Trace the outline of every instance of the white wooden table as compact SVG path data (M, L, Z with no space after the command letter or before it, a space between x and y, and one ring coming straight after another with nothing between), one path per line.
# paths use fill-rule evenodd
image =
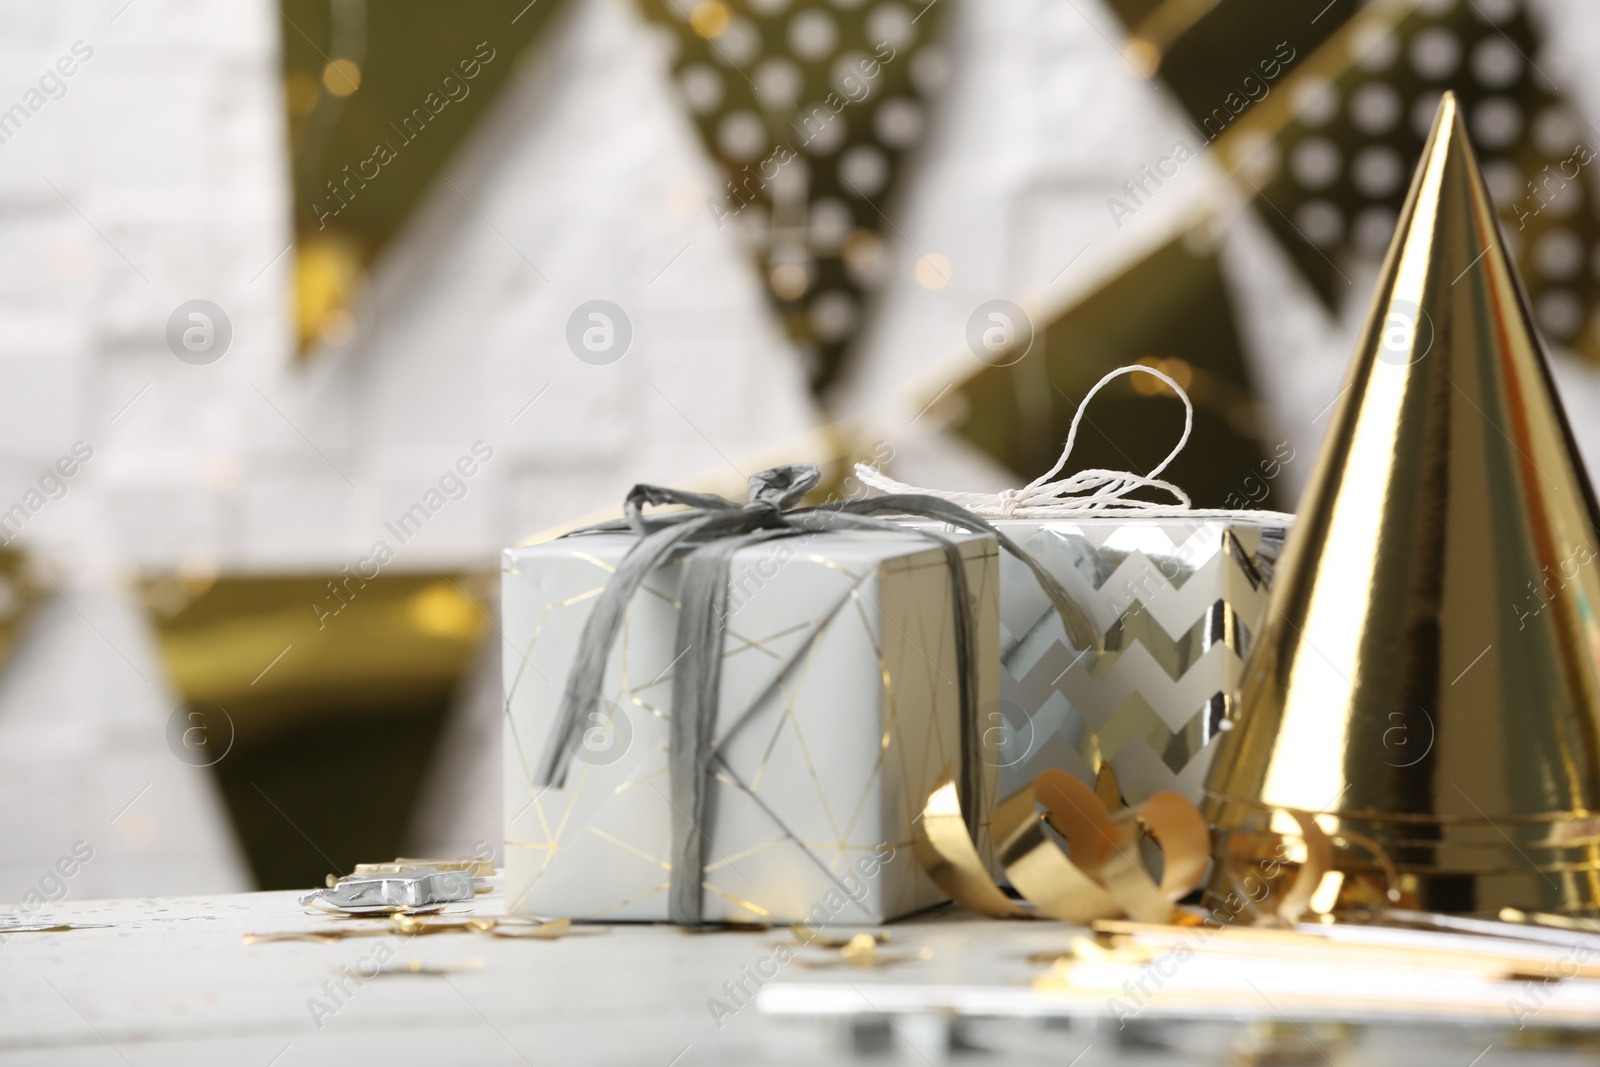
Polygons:
M951 1026L949 1013L876 1012L873 997L909 987L1018 991L1043 969L1029 954L1064 948L1075 928L1053 923L1003 923L972 919L952 909L894 926L885 952L928 957L872 970L787 964L764 987L769 1001L820 983L859 997L864 1008L852 1017L776 1014L750 1003L717 1022L707 1004L712 996L734 1006L725 984L755 970L788 935L783 931L693 934L656 926L592 927L554 941L498 939L472 933L350 938L328 943L245 941L245 934L322 928L344 920L307 915L290 891L219 896L59 903L32 917L36 920L111 924L106 928L9 935L0 945L0 1065L227 1064L242 1067L296 1067L309 1064L631 1064L653 1067L746 1063L1079 1063L1225 1063L1242 1036L1236 1024L1142 1024L1121 1031L1109 1020L980 1019ZM1333 1063L1465 1066L1492 1041L1481 1067L1520 1061L1548 1065L1594 1061L1594 1048L1535 1052L1506 1048L1504 1035L1470 1029L1425 1034L1389 1028L1331 1033L1325 1026L1307 1034ZM404 974L360 978L377 966L444 965L479 959L483 966L444 975ZM499 890L474 901L476 914L498 914ZM951 1045L982 1045L1001 1053L951 1052Z

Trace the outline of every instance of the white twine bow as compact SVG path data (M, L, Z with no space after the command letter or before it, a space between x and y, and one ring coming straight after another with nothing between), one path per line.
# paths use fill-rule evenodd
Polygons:
M1176 485L1157 476L1184 450L1193 428L1193 405L1183 388L1167 374L1144 364L1122 366L1104 375L1086 395L1073 416L1063 452L1049 471L1020 489L1006 489L997 494L948 491L914 487L890 478L874 467L858 462L854 473L863 483L888 493L921 493L949 500L987 518L1060 518L1099 513L1199 517L1259 516L1277 513L1245 512L1223 509L1194 509L1188 495ZM1092 398L1113 379L1132 373L1150 374L1170 387L1185 406L1184 432L1171 452L1145 476L1126 471L1086 469L1052 481L1063 470L1073 450L1080 423ZM1171 495L1173 502L1154 501L1131 498L1127 494L1146 487Z

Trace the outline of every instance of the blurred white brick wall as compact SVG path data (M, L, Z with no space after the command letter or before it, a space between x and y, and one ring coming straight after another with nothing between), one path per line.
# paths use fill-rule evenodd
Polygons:
M75 899L243 891L251 885L209 769L182 761L169 746L169 721L179 701L165 678L149 630L132 599L105 588L52 596L40 605L0 680L0 925L13 915L25 919L38 905L28 898L60 858L82 841L94 854L59 892ZM231 734L218 720L208 737L218 757ZM56 886L46 881L43 896L55 900Z
M176 699L161 677L147 626L121 583L129 568L170 569L188 561L235 572L332 569L360 558L379 537L399 550L395 568L491 566L499 549L547 526L616 504L635 480L679 481L809 431L816 421L800 368L731 232L717 232L702 204L718 183L673 95L661 46L626 0L569 4L376 269L362 332L348 345L297 364L291 336L291 212L276 8L269 0L69 0L49 5L0 0L0 110L21 101L25 118L0 149L0 360L0 512L82 439L94 457L22 530L20 543L53 564L61 592L45 602L0 680L0 734L34 771L0 786L0 805L28 823L0 825L0 900L14 896L79 835L108 852L74 892L147 893L237 888L243 878L205 776L166 753L161 734ZM635 335L625 356L607 367L584 364L566 345L567 320L579 304L600 297L624 307ZM196 367L174 358L165 335L173 309L195 298L217 303L232 323L232 345L218 363ZM462 499L448 504L405 546L385 529L480 439L495 450ZM81 58L62 95L29 112L29 88L77 42ZM109 819L142 782L152 783L127 825L144 827L120 847Z
M289 214L275 8L262 0L149 0L39 4L0 0L0 107L21 120L0 144L0 248L7 281L0 298L0 510L9 509L76 440L87 442L94 456L69 482L66 494L28 519L20 542L54 562L57 590L34 611L0 681L0 736L9 766L0 777L1 900L19 900L79 838L96 851L68 888L77 897L241 889L248 883L209 776L170 753L164 735L177 699L164 679L147 622L119 580L127 564L170 559L216 535L220 508L204 480L205 465L217 455L247 456L263 440L246 381L280 377L288 366L287 261L267 266L288 241ZM227 309L235 335L224 362L208 368L181 364L165 346L166 322L179 303L207 298Z
M270 3L209 0L138 0L130 5L72 0L44 6L6 0L0 6L4 37L0 108L22 99L57 57L84 53L61 98L44 104L0 149L0 243L13 284L0 293L0 361L8 386L0 395L0 498L6 507L78 438L91 443L96 452L63 501L49 505L28 524L22 542L65 558L76 539L72 528L96 520L113 524L118 551L131 561L157 561L215 537L222 505L205 481L206 464L219 456L248 457L270 444L250 379L268 383L287 372L289 257L272 260L289 243L289 209L276 11ZM168 317L179 304L200 297L221 305L232 321L233 341L222 363L193 367L176 360L164 341Z
M328 360L320 396L360 398L361 463L358 528L376 533L476 439L496 448L465 500L446 509L406 551L440 559L485 552L560 522L617 504L636 481L671 482L743 462L750 453L801 435L817 423L798 361L768 308L756 274L727 231L718 232L703 204L719 183L673 93L659 42L625 0L593 0L565 8L540 45L523 59L507 89L379 267L369 335ZM611 300L631 321L632 344L619 361L601 367L584 363L567 346L567 321L581 303Z
M275 8L200 0L138 0L130 7L68 2L48 10L0 0L5 62L0 101L16 100L77 39L93 50L60 99L46 104L0 152L0 263L16 281L0 297L0 497L8 507L73 440L89 440L96 454L67 494L29 522L22 541L51 555L69 555L87 521L108 522L124 562L165 569L191 559L229 570L275 571L334 567L365 554L389 521L412 505L476 439L494 446L495 457L398 557L396 568L489 564L502 545L617 502L635 480L679 481L810 430L816 421L797 362L731 232L717 232L702 204L718 183L672 93L660 44L625 0L568 5L377 266L357 338L300 366L291 354L289 195ZM219 363L191 367L167 350L166 321L177 305L198 297L220 304L233 323L233 345ZM608 367L582 363L565 343L567 320L579 303L599 297L623 306L635 334L626 356Z

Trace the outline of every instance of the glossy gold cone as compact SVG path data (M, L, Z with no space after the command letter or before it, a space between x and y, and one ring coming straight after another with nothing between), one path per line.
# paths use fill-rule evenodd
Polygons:
M1222 741L1208 780L1210 814L1239 854L1273 838L1264 828L1274 806L1322 814L1350 883L1381 870L1360 840L1375 842L1392 859L1407 901L1435 910L1492 914L1505 905L1550 911L1593 910L1600 902L1600 565L1595 500L1553 387L1546 361L1453 94L1445 94L1413 182L1366 323L1274 586L1271 608L1245 675L1239 716Z

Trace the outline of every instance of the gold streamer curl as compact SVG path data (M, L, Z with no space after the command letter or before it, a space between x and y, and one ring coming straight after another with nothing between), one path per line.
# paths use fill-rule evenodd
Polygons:
M1094 791L1067 773L1048 769L1023 789L1002 800L990 824L1001 866L1025 902L1012 901L993 881L963 822L959 798L947 768L916 823L914 852L927 874L952 899L970 911L1001 918L1047 917L1079 923L1127 916L1143 922L1172 922L1177 901L1201 885L1209 865L1210 834L1196 807L1174 792L1157 793L1138 806L1112 813ZM1139 848L1146 834L1161 847L1165 860L1159 883L1146 871Z

